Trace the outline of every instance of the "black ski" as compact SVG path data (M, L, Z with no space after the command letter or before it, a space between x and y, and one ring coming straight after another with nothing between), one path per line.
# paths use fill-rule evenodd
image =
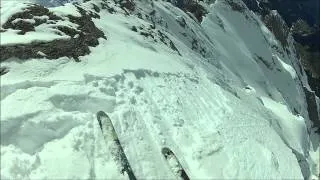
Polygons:
M179 179L184 180L188 180L190 179L186 173L184 169L176 156L170 148L166 147L165 147L163 148L162 149L162 153L166 160L172 171L176 176Z
M111 144L108 147L111 152L112 157L113 159L118 165L120 169L120 173L124 175L127 174L130 180L136 180L136 178L133 172L119 140L111 120L107 114L103 111L99 111L98 113L97 111L97 119L106 143L107 145Z

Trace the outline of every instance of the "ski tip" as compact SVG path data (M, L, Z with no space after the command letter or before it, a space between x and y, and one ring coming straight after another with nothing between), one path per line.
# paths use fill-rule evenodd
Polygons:
M163 155L168 161L168 159L172 159L177 162L175 163L179 166L175 167L171 167L174 173L177 175L178 179L185 180L190 180L189 176L187 174L177 158L174 153L171 149L167 147L163 147L161 150ZM178 168L178 169L175 168L179 167Z
M102 118L104 117L109 118L107 114L103 111L99 111L96 113L96 117L99 123L100 128L102 129Z
M103 111L98 111L96 115L97 115L97 118L104 116L108 117L108 115Z
M173 155L174 154L171 149L167 147L163 147L161 151L162 153L165 157L166 159L169 155Z

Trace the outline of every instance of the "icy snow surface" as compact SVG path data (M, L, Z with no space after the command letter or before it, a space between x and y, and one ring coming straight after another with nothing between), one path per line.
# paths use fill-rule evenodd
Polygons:
M157 16L161 16L168 25L168 30L158 25L175 44L182 56L161 43L157 43L131 30L132 26L151 25L135 16L125 16L120 13L110 14L106 11L100 11L100 19L94 19L95 24L106 33L108 40L100 39L100 44L91 50L91 54L81 57L78 63L66 58L49 61L45 59L36 59L22 60L12 59L1 64L10 68L10 72L1 77L1 179L119 179L120 176L104 142L95 114L100 110L105 111L111 118L129 161L135 174L138 179L171 179L175 177L161 153L161 147L170 147L175 154L191 179L303 179L298 162L291 148L303 154L309 150L309 141L304 121L306 110L302 92L291 72L284 64L289 64L291 56L279 54L276 50L270 48L271 44L279 46L274 38L256 17L247 10L248 20L244 14L233 11L224 1L218 0L209 7L211 8L200 26L180 10L166 2L154 1ZM195 37L207 51L205 58L191 48L190 37ZM149 3L136 1L138 5L148 13L151 7ZM188 27L184 29L176 22L179 17L185 19ZM273 60L274 55L281 56L282 62ZM294 108L301 112L301 117L292 113ZM1 9L9 9L8 4L1 4ZM180 32L185 32L189 37L184 37ZM304 82L305 77L297 72Z

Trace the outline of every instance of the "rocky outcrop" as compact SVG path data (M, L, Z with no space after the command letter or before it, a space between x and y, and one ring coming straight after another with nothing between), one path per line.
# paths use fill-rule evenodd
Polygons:
M305 93L308 106L307 108L308 110L310 120L313 122L313 129L314 127L319 134L320 134L320 119L318 109L319 104L317 104L316 96L315 93L309 90L305 87L304 86L304 91Z
M102 9L106 9L109 13L113 14L114 13L119 13L119 12L124 14L128 16L129 15L136 9L136 5L133 0L114 0L110 1L106 0L101 0L100 3ZM120 10L114 7L120 7L121 11L118 11ZM87 0L85 1L89 1L91 0Z
M296 48L298 51L300 55L302 62L303 66L307 73L310 86L315 92L318 97L320 97L320 29L319 27L311 26L304 20L302 19L298 19L297 21L293 23L291 29L293 36L297 43L296 44Z
M208 13L206 9L197 1L193 0L177 0L177 1L173 3L179 8L185 12L187 12L188 15L191 15L188 13L190 13L196 18L198 22L202 22L203 16L204 16ZM193 18L192 16L191 18Z
M314 90L316 95L320 98L320 90L319 92L320 84L320 32L318 6L319 8L319 0L310 0L306 1L296 0L284 0L280 1L276 0L241 0L246 4L249 9L262 16L268 26L282 44L285 43L284 39L288 31L291 33L293 37L296 42L296 49L300 55L303 67L307 73L309 81L310 87ZM279 18L281 14L282 23L281 20L271 15L272 10L277 10L279 13ZM273 25L271 25L278 21L279 26L285 22L285 25L283 29L277 29L281 27Z
M9 72L9 69L6 67L2 67L4 66L0 67L0 76L1 76Z
M288 45L287 39L290 32L290 29L285 21L277 10L277 9L272 7L272 5L269 1L261 0L254 1L250 0L242 0L246 5L249 9L261 16L262 20L269 29L275 36L280 43L285 47Z
M320 134L320 117L319 108L320 104L316 103L317 96L320 97L320 78L319 74L320 70L320 51L319 47L320 41L320 35L319 27L309 25L315 22L311 20L306 11L309 8L305 8L301 5L302 1L298 2L293 0L285 0L281 1L271 0L258 0L254 1L248 0L243 0L249 9L260 15L266 25L285 49L288 45L288 37L291 36L295 39L294 47L297 51L297 56L301 61L302 66L308 77L308 83L312 90L312 91L304 87L304 91L306 98L307 107L309 118L317 132ZM312 0L308 3L316 3ZM318 33L316 32L318 28Z
M176 47L173 42L164 32L160 30L157 30L156 31L155 26L146 27L143 25L142 25L137 28L136 26L132 26L131 30L138 33L142 36L143 36L148 39L152 40L156 43L159 42L176 52L181 56L180 52L179 51Z
M11 16L8 21L4 23L2 27L3 29L2 34L8 30L18 30L18 34L25 34L31 31L36 31L35 29L41 25L46 24L50 25L50 29L56 34L62 36L70 36L66 39L57 39L47 42L34 41L26 44L15 44L1 45L0 48L1 53L0 57L0 61L3 61L9 58L14 57L24 59L45 57L48 59L55 59L66 56L78 60L79 57L90 53L89 46L95 46L99 45L98 38L106 38L103 32L97 28L91 18L99 18L98 14L91 12L93 11L88 12L79 5L75 4L76 9L81 15L80 17L72 15L68 15L65 17L61 17L55 14L48 9L40 5L33 4L21 12L19 12ZM62 25L61 21L68 21L76 25L76 27L72 27L69 25Z
M35 27L36 27L49 21L53 22L55 21L62 20L62 18L54 14L44 7L36 4L33 4L27 8L22 11L15 14L10 17L7 22L5 22L2 26L3 29L10 29L19 30L18 34L24 35L26 32L35 31ZM42 16L47 16L47 18L39 18Z
M246 9L245 6L244 6L238 2L234 2L233 0L227 0L225 1L229 4L233 11L237 11L243 13L245 10Z
M290 31L287 25L280 15L276 10L272 10L265 17L264 15L263 21L265 24L274 35L277 39L282 45L284 47L286 47L288 45L288 41L287 41L289 34Z

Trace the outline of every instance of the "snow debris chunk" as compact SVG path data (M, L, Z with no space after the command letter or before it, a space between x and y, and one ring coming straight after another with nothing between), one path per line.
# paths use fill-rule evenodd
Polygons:
M37 54L43 57L48 56L46 54L40 51L38 51Z
M297 78L297 75L295 69L290 65L286 63L282 60L280 59L278 55L275 55L275 56L277 59L281 64L284 69L289 73L290 73L290 74L293 79Z

